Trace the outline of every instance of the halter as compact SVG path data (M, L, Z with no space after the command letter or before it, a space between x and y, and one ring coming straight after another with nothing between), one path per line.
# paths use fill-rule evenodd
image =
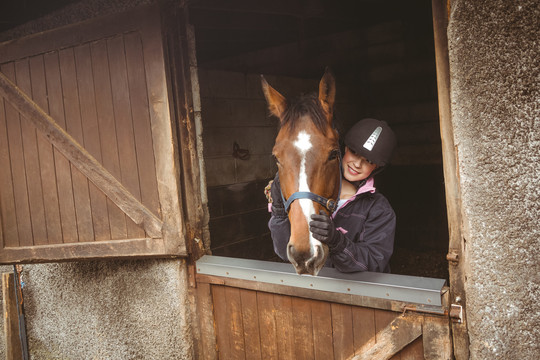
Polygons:
M340 197L342 184L343 171L341 153L339 153L339 160L340 168L339 172L340 176L340 180L338 194L336 199L326 198L317 194L310 192L294 192L286 201L281 190L281 196L283 200L285 210L288 214L292 202L298 199L308 199L318 203L324 206L332 214L337 209Z

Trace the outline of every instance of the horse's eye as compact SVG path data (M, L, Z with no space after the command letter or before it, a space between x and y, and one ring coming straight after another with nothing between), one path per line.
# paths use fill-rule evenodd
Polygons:
M272 155L274 159L274 160L278 166L279 165L280 165L279 159L274 155Z
M333 160L337 158L339 154L339 150L337 149L335 149L331 151L329 155L328 160L329 161Z

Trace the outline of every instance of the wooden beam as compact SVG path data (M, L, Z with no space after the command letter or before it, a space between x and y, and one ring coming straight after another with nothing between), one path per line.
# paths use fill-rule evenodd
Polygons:
M22 353L21 344L19 336L19 325L17 307L15 292L16 290L14 284L14 277L13 273L2 273L2 280L3 310L4 316L5 352L7 360L11 360L22 359Z
M153 238L161 238L163 222L142 204L85 149L70 135L61 127L52 118L2 73L0 71L0 93L25 118L32 122L57 149L123 211L138 225L142 225L148 234Z
M415 340L422 335L422 328L423 316L419 315L406 315L404 316L399 316L383 329L375 335L376 342L373 346L374 338L369 341L356 352L358 355L352 356L349 360L369 360L373 359L384 360L389 359Z
M464 310L463 322L452 322L452 329L454 348L454 356L459 360L469 358L469 339L467 329L466 310L464 245L463 241L461 209L461 199L459 179L459 171L457 159L457 148L454 143L454 138L451 109L450 86L450 73L447 32L448 24L448 10L449 0L432 0L432 6L437 78L440 124L442 147L444 177L445 181L446 199L449 233L449 252L458 261L450 263L449 270L450 289L451 297L450 302L460 303Z
M173 253L167 246L166 242L160 238L141 238L139 239L115 240L77 243L71 243L5 248L0 252L0 264L19 263L38 263L60 261L75 259L83 260L104 259L127 257L133 258L152 257L174 257L186 255L179 250Z
M450 331L450 319L445 316L431 316L425 315L424 319L423 332L422 336L423 340L424 359L429 360L449 360L453 359L452 343L452 339Z

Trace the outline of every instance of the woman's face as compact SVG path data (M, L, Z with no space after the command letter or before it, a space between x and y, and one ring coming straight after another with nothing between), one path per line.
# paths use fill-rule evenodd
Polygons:
M343 176L350 182L354 182L366 179L372 172L377 166L377 165L371 163L365 158L357 154L352 150L347 147L345 149L345 154L342 159L343 167Z

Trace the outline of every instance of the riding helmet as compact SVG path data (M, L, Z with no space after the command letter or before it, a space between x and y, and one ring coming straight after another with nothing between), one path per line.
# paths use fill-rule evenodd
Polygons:
M356 123L347 133L344 141L346 146L357 154L364 157L369 161L381 167L385 166L389 163L396 146L396 138L394 133L385 121L378 120L370 118L366 118Z

